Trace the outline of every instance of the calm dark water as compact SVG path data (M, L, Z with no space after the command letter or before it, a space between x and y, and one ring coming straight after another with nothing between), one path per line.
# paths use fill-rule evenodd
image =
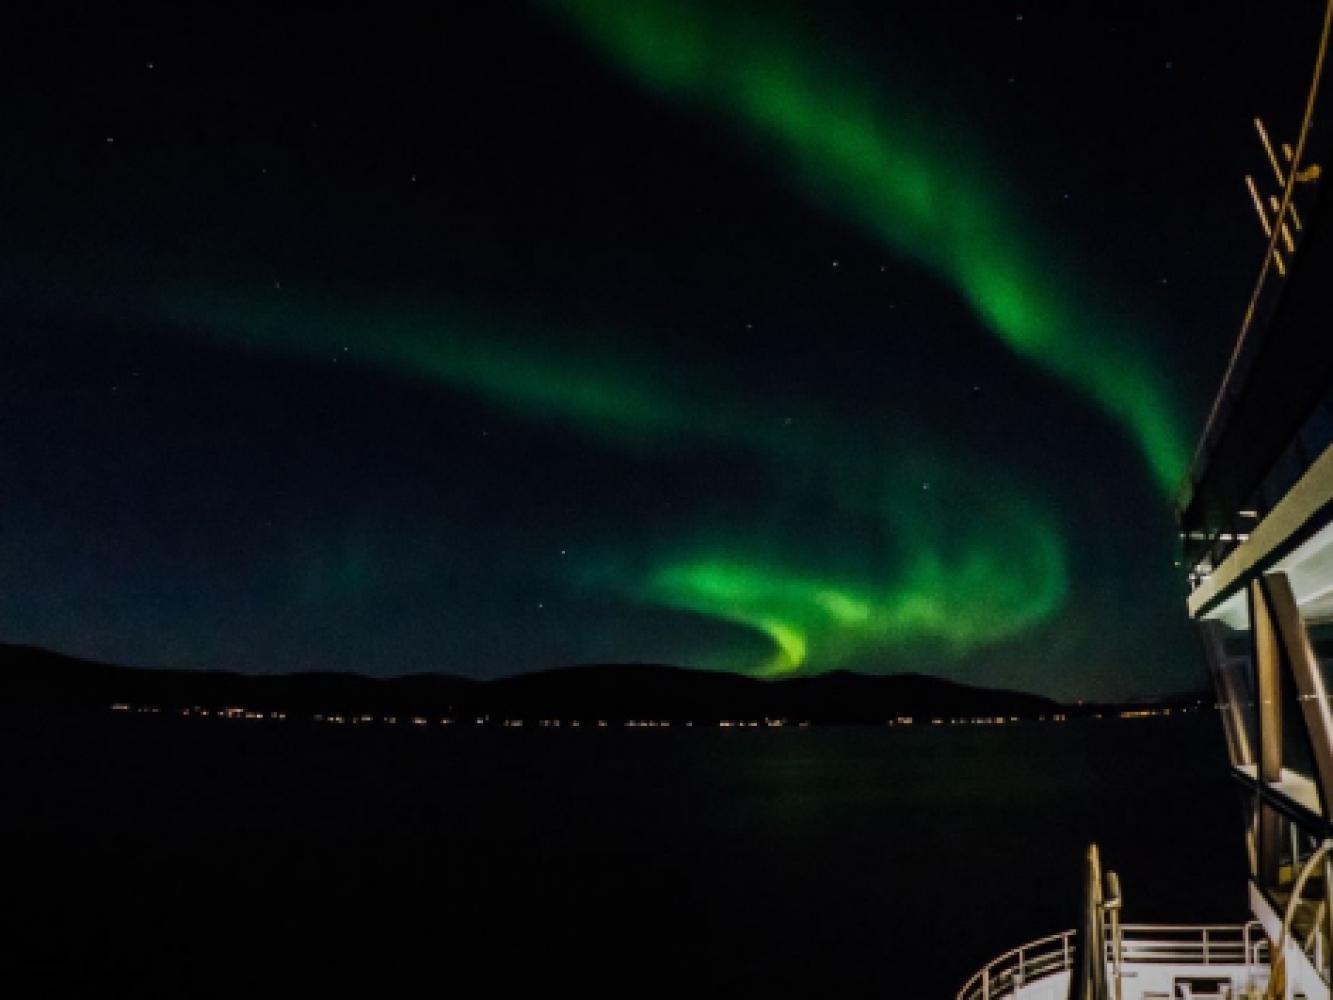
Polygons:
M0 975L39 974L48 994L194 996L311 995L318 986L358 987L391 997L482 981L495 989L566 986L581 994L742 990L796 995L831 989L896 997L948 997L976 967L998 951L1075 924L1081 851L1093 839L1123 879L1126 920L1225 921L1246 913L1238 808L1225 774L1220 730L1211 716L985 728L716 730L434 730L317 727L311 724L199 721L108 713L70 716L7 715L2 736L4 876L0 881Z

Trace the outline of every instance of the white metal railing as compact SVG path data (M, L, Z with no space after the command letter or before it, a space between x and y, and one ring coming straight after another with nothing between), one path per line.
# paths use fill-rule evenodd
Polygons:
M1268 943L1256 920L1245 924L1213 925L1180 925L1126 924L1121 926L1121 965L1150 964L1241 966L1266 965L1268 961ZM998 1000L1013 996L1025 985L1072 968L1076 932L1072 929L1027 943L998 956L972 976L956 995L956 1000ZM1105 955L1108 962L1114 962L1113 943L1108 936Z
M957 1000L986 1000L1013 995L1023 984L1068 970L1072 967L1075 931L1070 930L1033 941L998 956L972 976L957 994Z
M1268 964L1268 942L1256 920L1242 925L1197 925L1187 926L1169 925L1127 924L1122 926L1122 963L1127 964L1236 965Z

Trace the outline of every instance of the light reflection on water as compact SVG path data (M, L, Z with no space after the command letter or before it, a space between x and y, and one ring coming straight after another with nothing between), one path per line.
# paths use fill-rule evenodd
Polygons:
M183 951L175 928L232 920L251 929L253 942L275 933L267 907L284 900L284 933L353 940L400 963L427 953L414 937L428 927L431 956L448 940L453 962L498 939L519 953L540 952L557 977L617 962L737 986L837 985L849 989L915 989L918 996L947 995L993 953L1074 924L1082 847L1096 839L1108 866L1121 872L1129 921L1232 921L1244 914L1245 892L1237 805L1225 774L1220 729L1210 716L978 728L595 729L433 730L319 727L295 722L251 725L104 714L55 720L21 717L5 727L5 786L12 794L0 831L37 861L13 895L30 952L59 958L62 941L75 945L93 974L112 967L121 980L158 973L138 967L118 939L156 935L167 942L154 967L179 963L176 980L215 958L197 934ZM240 907L190 886L236 887L264 905ZM158 916L110 902L129 894ZM52 902L52 879L66 902Z

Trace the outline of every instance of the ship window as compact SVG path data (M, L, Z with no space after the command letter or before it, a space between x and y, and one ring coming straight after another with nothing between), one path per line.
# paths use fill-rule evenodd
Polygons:
M1315 779L1314 759L1308 731L1294 680L1289 671L1282 669L1280 682L1282 739L1282 779L1278 786L1285 795L1314 812L1320 812L1320 799Z
M1331 690L1330 685L1333 681L1333 524L1322 530L1283 563L1282 567L1287 573L1314 655L1318 662L1325 692Z
M1245 787L1240 792L1240 799L1243 824L1245 856L1247 861L1250 876L1257 881L1259 876L1259 841L1258 797L1251 787Z
M1287 799L1315 813L1321 812L1321 794L1315 778L1314 759L1303 704L1298 696L1300 692L1285 645L1284 633L1298 627L1292 595L1283 576L1270 573L1272 589L1266 591L1257 580L1252 584L1250 608L1255 629L1257 689L1259 695L1261 751L1259 755L1259 770L1261 778Z
M1309 649L1297 648L1286 650L1295 668L1309 661L1304 659L1312 654L1314 674L1311 697L1321 697L1328 703L1333 692L1333 525L1327 525L1277 566L1285 574L1298 609L1309 645ZM1333 746L1323 745L1333 740L1333 733L1318 725L1317 716L1309 739L1319 741L1318 750L1327 770L1328 759L1333 755Z
M1283 912L1290 901L1297 880L1317 848L1319 838L1265 803L1260 808L1260 884L1277 910ZM1308 875L1297 903L1293 932L1302 945L1311 944L1309 937L1316 923L1325 920L1327 915L1319 903L1327 898L1326 867L1321 867Z
M1261 841L1261 855L1266 861L1261 867L1264 886L1276 900L1285 902L1292 886L1305 862L1313 852L1317 844L1314 837L1306 833L1296 824L1265 802L1261 807L1260 837Z
M1252 768L1257 760L1259 744L1257 703L1247 593L1241 591L1216 609L1202 623L1206 651L1214 679L1217 697L1232 763L1240 768Z
M1333 415L1325 404L1317 406L1302 428L1300 434L1303 449L1311 461L1318 457L1333 441Z
M1312 649L1318 662L1326 691L1333 690L1333 610L1309 617L1302 608Z

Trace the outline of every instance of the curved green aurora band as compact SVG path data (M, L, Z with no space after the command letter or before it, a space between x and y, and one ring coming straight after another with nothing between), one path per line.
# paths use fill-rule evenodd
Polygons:
M1066 584L1061 546L1049 525L1038 522L997 544L995 539L969 534L964 551L954 558L929 542L918 539L892 579L875 581L807 576L789 566L704 552L664 565L641 584L638 593L653 602L721 618L758 630L772 641L775 652L759 673L782 676L800 668L813 653L822 669L838 666L868 650L909 646L929 648L934 656L955 656L1021 634L1056 611L1063 601Z
M772 642L773 654L763 663L742 665L764 675L872 663L876 650L919 649L950 658L1017 635L1050 617L1063 603L1067 585L1062 536L1048 513L1003 486L1004 478L939 441L921 441L922 428L914 426L910 442L886 438L852 442L807 402L795 426L781 414L740 386L700 385L697 373L599 355L593 358L572 356L566 338L515 339L496 332L492 324L436 308L407 309L401 303L358 305L292 294L252 296L201 286L179 290L159 301L157 311L186 330L242 348L326 362L333 359L435 383L539 423L559 423L609 447L666 450L684 441L755 457L803 501L813 489L821 506L876 534L876 558L862 557L864 537L808 556L809 544L752 526L667 539L631 560L590 550L554 567L538 567L573 589L611 592L633 601L700 614L757 632ZM865 463L867 449L887 457L884 463Z
M668 97L722 114L762 143L765 156L777 155L801 188L882 239L896 253L915 261L953 286L987 326L1012 349L1083 391L1132 435L1162 489L1174 490L1187 465L1188 447L1170 387L1121 319L1109 319L1090 304L1091 295L1075 293L1067 276L1050 272L1058 254L1048 253L1005 196L976 146L948 132L945 123L921 120L914 110L888 107L868 85L811 48L794 25L775 16L776 4L759 14L745 5L683 0L549 0L604 54L647 86Z

